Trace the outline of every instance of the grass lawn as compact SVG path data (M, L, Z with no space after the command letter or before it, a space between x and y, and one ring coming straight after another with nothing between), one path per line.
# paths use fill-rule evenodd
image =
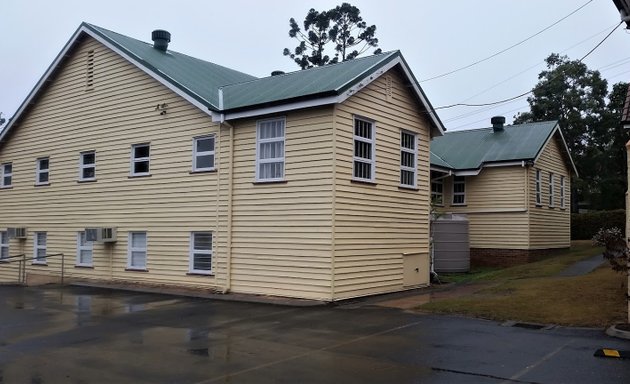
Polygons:
M557 277L558 273L571 264L599 253L603 250L593 246L588 241L578 241L572 243L571 249L534 263L501 269L482 269L459 275L452 274L443 276L446 281L462 284L479 283L485 287L466 295L438 300L419 306L417 310L444 313L459 314L496 320L508 320L578 326L606 326L616 322L625 322L627 318L626 292L627 276L612 271L606 263L588 275L574 277Z

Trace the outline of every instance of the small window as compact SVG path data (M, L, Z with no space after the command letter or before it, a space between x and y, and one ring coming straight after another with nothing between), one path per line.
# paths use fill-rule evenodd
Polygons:
M415 188L417 183L417 135L409 132L401 131L401 141L400 146L401 156L400 185L406 187L411 187Z
M373 122L354 117L354 133L353 137L354 145L353 168L353 179L360 181L375 182L375 124Z
M47 264L46 258L47 246L47 232L34 232L34 245L33 264Z
M452 205L465 205L465 176L454 176L453 181L453 194Z
M4 163L0 168L0 187L3 188L8 188L12 186L12 163Z
M91 181L96 180L96 172L95 174L96 166L96 155L94 151L90 151L86 152L82 152L80 155L79 170L79 181Z
M431 203L439 206L443 205L443 179L440 173L432 171L431 174Z
M93 266L93 242L86 240L86 232L82 231L77 233L77 257L76 264L79 266Z
M37 159L36 166L36 185L48 185L50 180L49 175L49 158L41 158Z
M146 269L147 249L147 237L146 232L130 232L128 240L128 269L138 269L142 270Z
M8 232L6 231L0 231L0 260L7 259L9 256L9 245Z
M554 207L555 203L554 198L554 175L555 174L551 173L549 175L549 207Z
M565 189L565 176L560 176L560 206L563 210L565 207L565 203L566 205L565 198L566 200Z
M540 170L536 170L535 177L535 201L536 205L542 205L542 195L541 176L541 172Z
M132 146L131 172L131 176L146 176L150 174L150 144L137 144Z
M191 232L190 257L190 265L189 270L191 273L212 274L212 232Z
M207 136L205 137L198 137L193 139L193 171L209 171L215 169L215 136Z
M285 119L274 119L274 120L257 121L257 143L256 166L256 181L280 181L284 180L285 150Z

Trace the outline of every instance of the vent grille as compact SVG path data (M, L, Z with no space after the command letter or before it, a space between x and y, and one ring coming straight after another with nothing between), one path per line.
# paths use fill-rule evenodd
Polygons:
M90 90L93 88L94 76L94 54L95 54L94 50L90 50L87 54L86 69L86 90Z

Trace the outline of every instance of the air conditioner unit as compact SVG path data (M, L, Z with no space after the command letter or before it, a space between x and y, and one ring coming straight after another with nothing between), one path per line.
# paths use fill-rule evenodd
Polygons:
M100 228L85 228L85 233L86 241L90 242L94 242L98 240L98 235Z
M26 239L27 237L27 232L26 228L22 227L17 227L19 228L7 228L8 236L11 239Z
M99 230L97 236L97 241L106 243L111 242L116 242L117 238L117 233L116 228L99 228Z

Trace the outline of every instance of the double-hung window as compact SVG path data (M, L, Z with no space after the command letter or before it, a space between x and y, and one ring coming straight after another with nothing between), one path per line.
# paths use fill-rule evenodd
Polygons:
M41 158L37 159L36 164L36 185L45 185L49 184L50 177L49 176L49 166L50 168L49 158Z
M189 273L212 274L212 240L213 242L212 232L191 232L190 249L190 260Z
M256 164L256 181L284 181L285 155L285 118L279 119L264 120L257 122L257 141Z
M443 195L443 184L444 186L443 179L438 172L431 171L431 203L435 205L439 205L440 206L444 204Z
M452 205L465 205L465 176L454 176L453 179L452 192L453 190L452 197Z
M375 122L355 117L354 118L354 133L353 137L354 145L353 168L353 179L359 181L375 182Z
M13 175L12 167L12 163L5 163L0 166L0 188L8 188L12 186L12 173Z
M34 251L32 264L47 264L46 258L47 246L47 232L34 232Z
M536 205L542 205L542 194L541 175L541 171L537 169L535 175L535 201Z
M82 231L77 233L77 257L76 264L79 266L87 266L91 267L93 264L93 242L86 240L86 232Z
M145 176L150 175L150 144L147 143L143 144L138 144L132 145L131 162L131 176Z
M96 156L95 151L89 151L80 153L79 170L79 181L92 181L96 180Z
M416 134L404 131L401 131L400 154L401 154L400 175L400 182L401 186L415 188L417 183L417 138Z
M8 232L6 231L0 231L0 260L7 259L9 256L9 243Z
M206 136L204 137L197 137L193 139L193 171L210 171L215 169L215 136Z
M129 269L137 269L142 270L146 269L147 253L147 236L146 232L130 232L128 240L128 265L127 265Z
M549 207L553 207L555 206L554 197L554 184L555 178L553 173L550 173L549 176L549 199L548 203Z
M565 207L566 201L565 203L566 198L565 191L565 176L560 175L560 208L564 209Z

